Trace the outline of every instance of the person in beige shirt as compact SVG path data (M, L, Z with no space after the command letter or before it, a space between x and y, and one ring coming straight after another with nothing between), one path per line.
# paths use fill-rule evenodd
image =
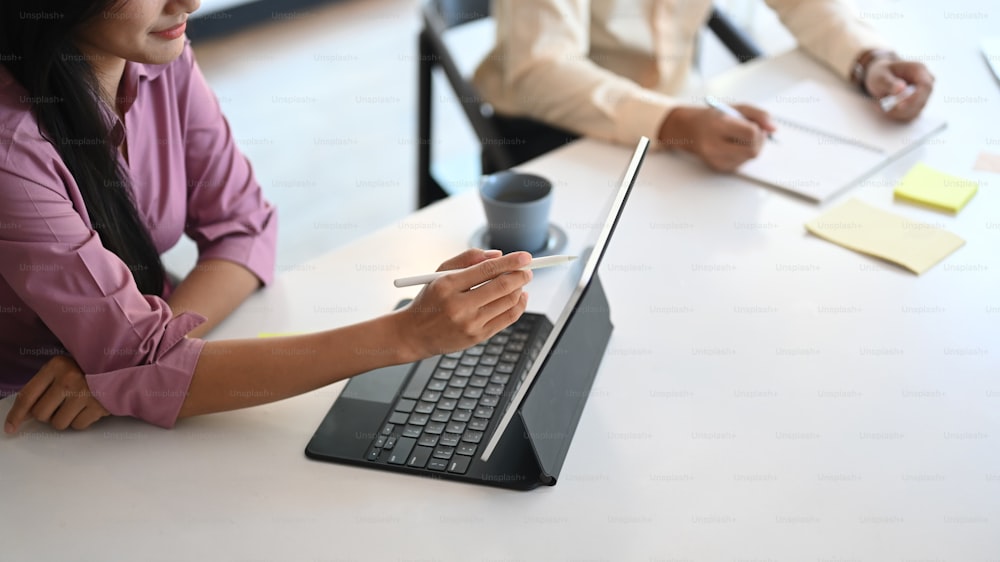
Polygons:
M642 135L659 140L661 145L691 152L717 171L732 171L759 153L767 134L776 130L766 112L749 105L734 106L746 119L728 116L715 109L685 103L671 96L682 89L694 61L697 35L711 13L712 0L493 0L492 10L497 26L495 47L475 71L474 83L499 115L530 118L582 135L631 145ZM917 117L932 91L934 78L922 63L902 60L874 30L856 17L845 0L765 0L807 53L875 98L897 93L911 83L917 90L887 114L888 118L904 121Z

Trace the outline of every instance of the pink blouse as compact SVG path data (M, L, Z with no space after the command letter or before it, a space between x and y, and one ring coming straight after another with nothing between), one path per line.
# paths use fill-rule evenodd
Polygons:
M142 295L126 266L115 254L105 249L91 225L78 187L53 145L42 137L29 104L35 102L0 64L0 397L16 392L55 354L69 354L79 363L95 396L113 415L134 416L165 428L174 425L205 342L184 336L205 319L189 312L174 316L162 295ZM223 259L242 265L267 284L273 277L277 226L276 210L264 199L246 158L238 150L226 121L187 44L180 58L164 66L127 63L119 95L125 100L124 122L113 118L112 138L118 143L127 139L128 163L121 159L132 181L136 206L161 254L175 244L183 232L198 244L199 260Z

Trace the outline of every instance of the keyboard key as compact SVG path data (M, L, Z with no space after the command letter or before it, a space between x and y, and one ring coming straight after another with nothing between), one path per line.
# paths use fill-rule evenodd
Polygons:
M451 378L453 371L449 370L442 369L438 368L434 373L432 377L433 380L447 380Z
M424 433L435 435L440 435L444 431L445 425L444 423L436 422L432 422L427 424L424 429Z
M423 426L427 424L429 420L429 415L421 413L414 413L409 416L408 423L417 426Z
M480 388L467 387L463 392L462 396L466 398L477 399L482 396L482 389Z
M395 410L399 412L410 413L413 409L416 403L415 400L407 399L400 399L396 405Z
M404 464L409 458L409 456L417 440L410 438L400 438L396 447L392 451L387 460L388 464Z
M429 382L427 386L427 390L432 391L444 391L447 387L447 381L434 379Z
M415 400L420 397L420 393L422 392L435 368L435 362L432 360L425 360L420 362L413 375L408 382L406 388L401 395L403 398Z
M439 446L434 450L433 455L435 458L442 459L451 459L454 453L454 447L447 447Z
M515 363L501 361L495 368L496 373L508 374L512 373L515 367Z
M460 434L464 432L466 428L466 423L454 421L446 425L446 432Z
M437 445L439 437L436 435L429 434L425 434L420 437L418 441L418 445L428 447L433 447Z
M494 373L494 367L490 365L480 365L475 368L474 373L475 375L488 377Z
M393 412L388 420L390 424L405 424L409 416L407 413L401 412Z
M483 354L485 350L485 346L481 344L478 344L474 346L469 348L464 351L463 356L479 356Z
M499 362L500 358L498 355L484 354L480 359L479 366L495 366Z
M474 370L473 366L466 365L462 365L457 367L454 372L456 376L469 376L473 374Z
M443 410L438 409L430 416L431 421L438 422L448 422L451 417L451 412Z
M476 400L471 398L463 398L458 401L457 408L464 410L471 410L475 408L477 404ZM463 419L459 421L464 421Z
M489 420L482 418L474 418L468 423L468 428L471 430L480 431L484 431L488 428Z
M519 360L521 354L514 352L508 351L501 354L501 361L515 363Z
M475 455L477 445L469 443L461 443L456 449L456 454L460 455L471 456Z
M467 471L471 460L471 458L466 456L461 456L453 458L449 466L448 471L452 473L463 474Z
M461 437L461 433L446 433L441 436L438 444L442 446L453 447L459 444Z
M451 387L462 389L466 387L470 379L463 377L454 377L447 383Z
M429 391L425 391L421 396L421 401L432 402L437 402L441 396L441 392Z
M525 345L523 341L514 341L506 344L506 350L519 354L524 350Z
M503 352L503 344L494 342L486 346L485 350L486 354L499 355Z
M432 412L435 408L435 404L431 402L420 401L413 410L418 413L428 414Z
M463 356L460 362L461 365L470 366L474 366L478 364L479 358L478 356L473 356Z
M482 397L479 403L480 406L495 407L499 401L499 397L495 395L487 395Z
M459 409L455 410L451 418L452 421L463 422L467 422L471 419L472 415L472 410L468 409Z
M455 351L457 352L452 352L444 355L444 357L457 359L461 357L462 355L462 351Z
M454 410L457 404L457 399L450 399L441 400L438 404L438 408L445 410Z
M495 374L490 378L490 382L498 384L506 384L509 382L510 376L506 374Z
M495 408L486 406L480 406L475 410L474 415L475 417L484 418L488 419L492 417L495 411Z
M422 432L422 427L414 425L407 425L402 432L402 437L416 438L420 436Z
M387 450L392 449L395 445L397 441L397 436L393 435L388 437L383 448Z
M459 363L458 358L455 358L446 356L441 359L438 364L438 367L444 369L453 369L458 366Z
M366 457L368 461L376 461L381 453L381 449L377 447L372 447L367 454Z
M392 424L386 424L383 428L381 432L381 434L386 435L391 435L391 434L395 428L396 427Z
M443 393L443 397L446 399L457 399L461 397L463 389L459 388L449 387Z
M387 436L383 435L379 435L376 439L374 444L372 445L375 447L379 448L383 447L386 441L387 437Z
M470 443L478 443L481 441L484 434L480 431L468 430L462 437L462 441Z
M431 458L427 465L427 469L438 471L445 471L448 466L448 461L443 459Z
M509 335L501 332L494 336L489 339L489 342L494 344L501 345L506 344L509 340Z
M486 376L473 376L469 381L469 386L477 388L484 388L488 384L489 378Z
M484 391L486 395L498 395L502 394L504 386L492 383L488 385Z
M407 463L407 466L419 468L423 468L430 457L432 450L430 447L420 446L416 446Z

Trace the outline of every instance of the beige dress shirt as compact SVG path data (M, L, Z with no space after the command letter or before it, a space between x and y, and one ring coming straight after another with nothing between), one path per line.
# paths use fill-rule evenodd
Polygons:
M697 36L711 13L712 0L493 0L493 13L497 27L496 46L476 70L474 83L499 113L534 118L586 136L630 144L643 135L655 140L662 121L681 101L672 97L683 87L693 60ZM865 49L889 47L869 26L857 18L845 0L765 0L805 50L843 77L848 77L855 58Z

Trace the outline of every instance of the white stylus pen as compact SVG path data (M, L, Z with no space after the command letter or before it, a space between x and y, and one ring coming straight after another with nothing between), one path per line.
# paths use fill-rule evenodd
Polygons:
M394 286L399 288L417 285L427 284L445 275L451 274L462 270L446 270L427 274L397 279L393 282ZM536 269L560 265L576 260L578 256L560 255L533 258L527 266L520 269L525 270Z
M898 104L909 97L916 92L916 86L912 84L908 84L903 90L896 94L890 95L883 97L878 100L881 108L884 112L888 112L895 108Z

